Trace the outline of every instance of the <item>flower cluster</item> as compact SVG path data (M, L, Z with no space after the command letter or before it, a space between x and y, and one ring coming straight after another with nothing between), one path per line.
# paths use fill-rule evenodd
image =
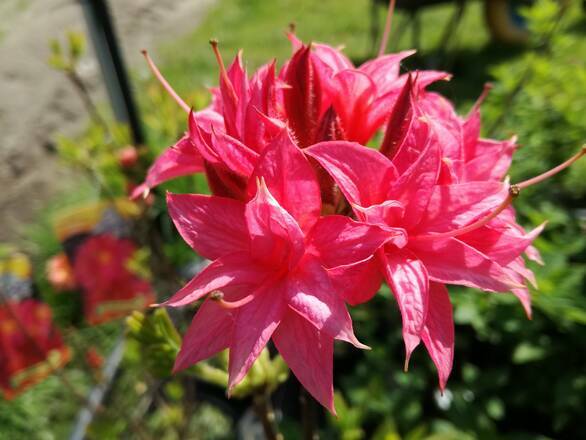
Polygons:
M341 51L322 43L305 45L290 33L294 53L279 70L273 60L248 77L240 52L226 69L215 41L211 42L220 68L219 87L212 90L212 105L194 113L170 87L146 53L150 67L168 92L188 113L188 132L156 160L135 196L148 193L149 189L167 180L192 173L205 173L213 195L168 194L169 213L184 240L211 263L163 305L179 307L204 299L187 333L174 370L180 370L229 348L229 389L240 382L270 339L301 383L323 405L334 413L332 378L333 341L337 339L367 349L355 336L346 304L356 305L371 299L386 280L401 311L407 362L414 349L422 342L438 370L440 387L444 388L452 367L454 344L452 309L446 285L463 285L491 292L512 292L521 302L528 316L532 313L527 283L536 283L533 274L525 265L523 255L540 262L538 251L530 245L544 225L527 232L517 224L511 202L522 188L542 178L511 186L505 178L515 147L515 139L499 141L480 138L480 98L467 117L460 117L446 98L425 88L433 82L450 78L445 72L421 71L400 74L400 62L413 52L384 55L356 67Z

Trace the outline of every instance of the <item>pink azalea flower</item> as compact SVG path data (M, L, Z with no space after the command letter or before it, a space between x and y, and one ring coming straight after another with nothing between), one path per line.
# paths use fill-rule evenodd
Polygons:
M503 264L520 255L532 240L511 235L498 237L507 243L509 254L501 259L491 258L480 250L460 239L458 232L494 211L501 205L507 194L507 186L498 182L480 182L445 185L436 185L441 166L439 142L432 136L418 159L403 173L399 174L392 162L380 153L357 144L345 142L324 142L311 147L306 151L330 173L351 205L358 219L391 231L402 230L406 239L404 244L398 241L388 242L375 258L349 270L350 275L340 268L336 269L338 275L379 281L370 283L371 291L357 293L354 287L347 288L343 295L351 305L369 299L378 290L382 273L396 298L403 318L403 333L406 349L406 365L413 350L422 339L439 371L440 385L444 387L452 365L453 347L453 325L449 300L443 284L456 284L492 291L506 291L524 287Z
M342 216L319 217L321 203L318 183L311 165L287 134L278 138L266 148L254 171L249 190L255 196L247 203L217 196L169 194L168 201L170 214L180 234L193 249L213 262L164 304L176 307L186 305L206 297L187 333L174 370L181 370L229 347L229 389L241 381L261 351L271 339L300 382L320 403L333 412L332 360L334 339L346 341L360 348L366 348L354 336L351 319L330 278L328 267L354 264L369 258L385 241L398 239L395 234L379 227L362 224Z
M441 162L438 183L445 184L486 181L501 181L509 169L515 147L515 138L502 142L480 138L480 106L488 91L487 87L474 106L467 118L458 116L452 104L440 95L413 86L419 80L411 77L404 87L391 115L380 151L391 159L399 172L404 172L422 153L431 130L441 146ZM487 237L491 236L493 241L500 237L516 236L519 243L530 242L538 235L544 225L527 234L516 222L513 210L509 208L488 224L471 233L462 235L459 239L469 244L476 244L478 249L504 266L521 285L525 279L535 285L533 273L526 268L523 259L517 255L510 259L503 259L496 245L487 246ZM532 316L528 289L524 287L512 290L522 303L528 317ZM532 246L523 245L525 252L529 258L540 262L539 252ZM485 245L481 246L475 237L480 237Z

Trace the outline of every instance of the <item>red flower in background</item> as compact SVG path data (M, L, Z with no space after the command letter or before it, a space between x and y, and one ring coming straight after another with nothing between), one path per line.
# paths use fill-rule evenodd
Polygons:
M130 311L144 308L154 301L154 294L149 283L130 271L128 267L128 263L136 251L136 247L133 242L127 239L122 239L109 235L104 234L88 238L78 249L74 259L74 272L80 286L84 289L83 296L84 311L86 319L90 324L97 324L128 315Z
M60 333L53 325L50 308L46 305L34 300L28 299L18 303L0 304L0 386L5 398L9 399L14 397L29 387L44 379L55 370L64 366L70 360L70 352L68 347L64 346Z

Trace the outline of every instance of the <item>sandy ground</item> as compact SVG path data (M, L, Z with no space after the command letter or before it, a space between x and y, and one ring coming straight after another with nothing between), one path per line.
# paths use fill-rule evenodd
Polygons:
M0 0L0 241L16 241L23 224L34 221L36 213L53 197L74 180L70 171L60 164L50 148L56 134L71 134L83 127L86 116L79 98L61 73L53 71L46 63L49 55L48 42L53 38L62 38L67 30L86 31L81 8L75 0ZM143 48L152 49L193 29L201 20L214 0L109 0L110 6L126 61L130 68L144 68L139 51ZM97 101L106 99L97 62L90 51L83 64L83 77Z

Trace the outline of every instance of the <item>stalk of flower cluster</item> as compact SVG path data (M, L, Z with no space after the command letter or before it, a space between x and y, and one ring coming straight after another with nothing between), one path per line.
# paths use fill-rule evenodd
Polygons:
M410 240L423 241L427 241L446 238L456 237L475 230L487 224L507 208L520 193L521 190L544 181L567 168L586 154L586 145L583 145L579 152L561 164L542 174L519 183L510 186L508 195L496 209L471 224L461 228L446 232L426 235L422 235L410 237Z
M385 23L385 26L378 54L378 56L381 56L385 53L388 40L390 35L392 20L394 12L396 0L390 0Z
M275 414L270 399L270 394L264 390L260 390L253 398L254 408L257 415L262 423L264 432L267 440L283 440L284 438L282 434L277 430Z

